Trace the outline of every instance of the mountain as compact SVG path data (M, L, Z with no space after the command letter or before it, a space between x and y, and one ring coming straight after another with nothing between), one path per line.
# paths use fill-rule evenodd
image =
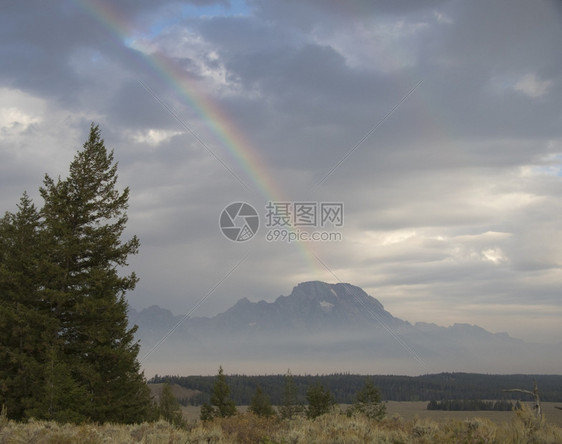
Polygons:
M562 363L562 345L528 344L505 333L493 333L474 325L464 324L442 327L429 323L410 323L395 317L385 309L381 303L356 286L344 283L332 284L316 281L298 284L288 296L280 296L273 302L252 302L246 298L241 299L228 310L211 318L175 316L168 310L155 306L140 311L130 310L129 322L139 326L137 336L141 343L141 362L147 373L182 374L213 373L221 364L231 372L250 373L284 373L289 367L293 372L324 373L338 372L389 373L410 375L446 371L465 371L485 373L558 373Z

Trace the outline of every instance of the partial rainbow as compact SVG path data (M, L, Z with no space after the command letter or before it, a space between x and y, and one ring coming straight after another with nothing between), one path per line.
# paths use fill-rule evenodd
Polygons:
M266 166L249 140L237 127L234 122L220 106L198 88L195 80L190 78L187 72L182 69L163 53L150 53L137 49L136 50L148 66L169 83L181 96L190 108L202 118L209 128L236 161L267 201L278 202L283 202L287 201L282 191L273 181ZM106 27L119 39L120 43L130 40L133 35L134 31L130 20L118 11L111 3L98 0L73 0L88 14ZM324 268L319 264L311 242L295 242L306 260L315 270L325 272Z
M151 54L139 51L145 61L174 87L194 110L203 118L215 134L235 158L266 199L275 202L284 202L283 195L268 176L267 169L248 140L236 127L233 122L228 116L211 98L201 94L195 86L195 82L187 77L184 71L179 71L178 67L162 54ZM128 20L109 5L98 0L73 0L78 3L91 15L101 22L120 38L122 43L131 37L133 31ZM318 257L314 252L312 242L295 242L303 256L315 273L314 279L321 273L329 276L328 280L339 279ZM374 316L393 337L404 348L423 366L423 362L415 350L406 343L388 326L375 313L368 311Z
M253 148L249 140L237 127L229 116L207 95L203 94L203 88L197 88L196 80L189 78L189 74L163 53L149 53L135 48L144 61L176 90L191 109L202 118L211 131L234 158L259 191L268 199L273 200L282 198L283 194L279 188L274 184L267 172L267 168L261 159L257 150ZM110 3L97 0L76 0L88 13L102 23L120 38L121 42L129 40L134 32L129 20L125 17Z

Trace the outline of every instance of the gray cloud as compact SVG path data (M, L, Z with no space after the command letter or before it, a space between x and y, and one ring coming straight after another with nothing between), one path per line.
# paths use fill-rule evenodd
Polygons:
M559 313L561 250L560 202L562 161L561 112L560 8L553 2L474 3L465 1L345 3L295 2L250 2L243 15L225 3L217 17L186 14L182 3L123 2L114 7L128 28L127 40L75 2L21 4L10 1L2 11L0 36L0 200L2 210L12 210L24 188L35 196L44 173L63 176L74 152L81 146L90 121L100 122L104 138L119 159L120 183L131 186L130 231L141 237L141 254L130 262L142 279L129 301L137 308L157 303L185 313L249 251L249 256L200 309L200 315L224 310L241 297L270 300L289 291L298 281L340 279L364 287L398 317L439 323L468 322L531 339L558 339L562 332L549 313ZM267 199L281 199L345 202L344 241L285 245L265 242L265 228L247 245L232 244L218 233L218 215L229 202L246 199L264 214ZM162 53L206 100L196 104L155 64L154 53ZM422 83L319 187L314 187L421 79ZM213 152L250 187L247 191L206 149ZM258 174L280 192L266 193L253 180ZM227 122L234 130L224 138L213 125ZM200 1L194 7L224 3ZM185 127L195 130L204 147ZM259 157L262 164L246 165ZM534 313L527 324L524 314Z

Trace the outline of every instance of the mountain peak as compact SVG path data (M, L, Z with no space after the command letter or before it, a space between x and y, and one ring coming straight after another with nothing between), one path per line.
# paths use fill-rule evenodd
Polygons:
M298 300L316 301L320 303L324 302L337 305L348 310L353 307L374 310L378 312L385 312L383 305L376 299L370 296L362 288L346 283L341 283L331 284L320 281L309 281L298 284L287 298L292 298Z
M360 288L347 283L332 284L319 281L310 281L297 284L288 296L280 296L273 302L260 301L252 302L245 297L241 299L232 307L214 318L218 324L227 325L234 331L276 331L283 330L290 326L290 332L302 331L314 332L339 330L343 328L358 328L366 323L387 324L403 323L384 310L383 306L374 298L368 295Z
M301 283L294 287L290 295L277 298L273 305L278 313L285 313L288 318L299 319L301 323L307 323L309 328L321 327L326 329L331 323L332 327L347 324L351 326L359 323L385 320L391 322L397 321L391 314L385 311L381 303L358 287L347 283L340 283L332 284L320 281L310 281Z

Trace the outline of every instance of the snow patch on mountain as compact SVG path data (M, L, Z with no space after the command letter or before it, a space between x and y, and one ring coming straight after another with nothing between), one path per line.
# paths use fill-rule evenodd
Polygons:
M323 300L319 302L320 305L322 310L326 312L328 312L332 311L333 307L335 306L334 304L324 300Z

